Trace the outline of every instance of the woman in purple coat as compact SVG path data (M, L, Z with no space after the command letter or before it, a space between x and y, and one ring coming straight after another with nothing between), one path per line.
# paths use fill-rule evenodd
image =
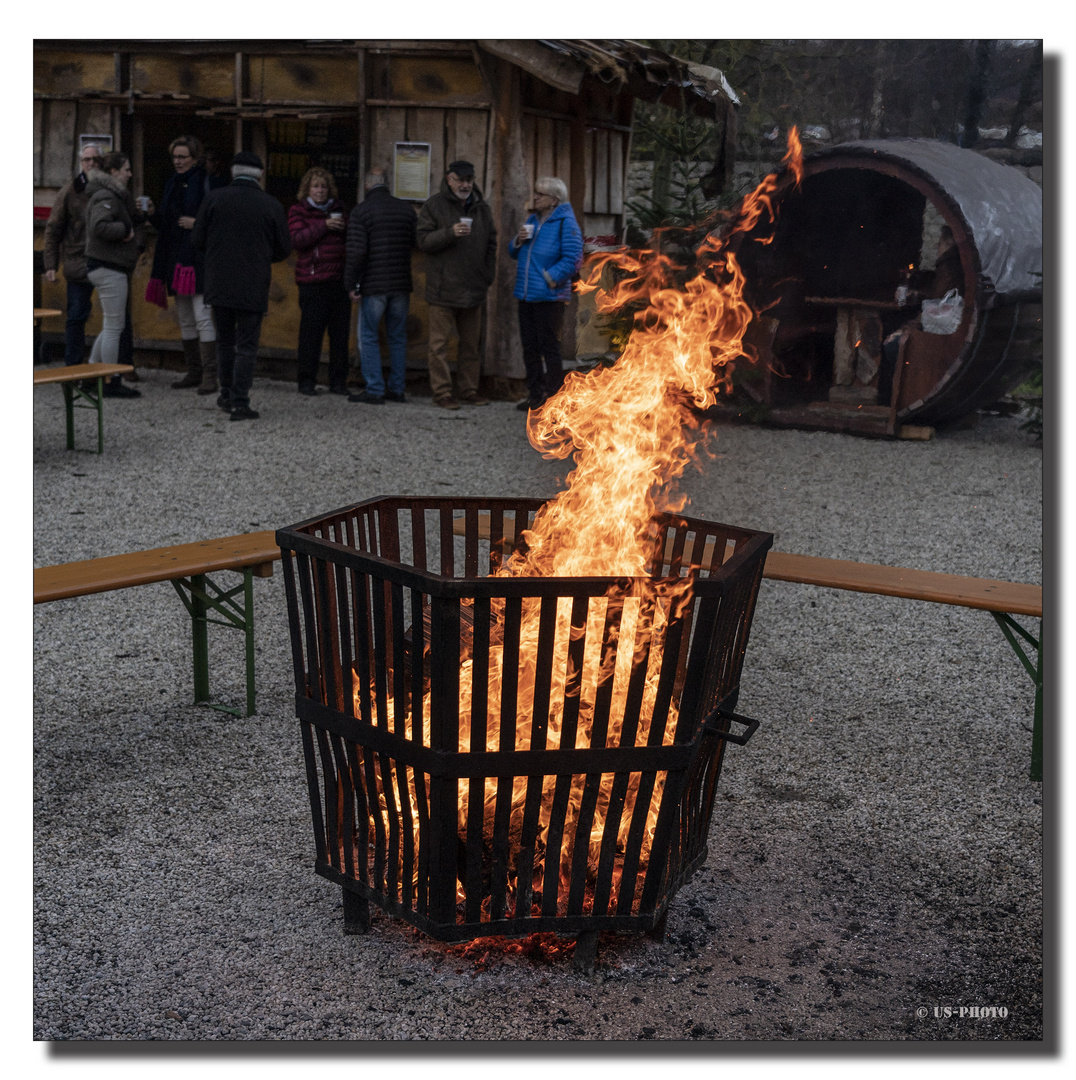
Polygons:
M298 393L314 397L323 337L328 330L329 344L329 380L331 393L347 395L348 354L351 302L343 281L347 221L332 173L315 166L304 174L297 193L297 201L289 210L288 223L292 246L296 254L295 271L301 313L298 346Z

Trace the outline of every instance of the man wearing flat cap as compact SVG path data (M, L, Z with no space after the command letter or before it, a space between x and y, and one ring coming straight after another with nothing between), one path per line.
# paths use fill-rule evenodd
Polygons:
M479 405L489 404L478 392L481 363L479 352L484 297L494 278L496 259L496 234L491 209L475 185L475 169L471 162L460 160L451 162L439 192L425 203L418 214L417 244L426 255L426 300L429 307L429 375L434 404L447 409L458 409L460 404ZM453 336L458 337L458 359L455 391L448 363L448 348Z
M192 232L193 247L205 252L205 302L212 307L217 339L217 357L220 394L217 405L230 413L231 420L257 419L260 415L249 405L262 320L268 308L272 263L284 260L291 252L291 242L284 211L279 201L261 188L263 165L259 156L243 150L233 157L231 184L210 191L200 205Z

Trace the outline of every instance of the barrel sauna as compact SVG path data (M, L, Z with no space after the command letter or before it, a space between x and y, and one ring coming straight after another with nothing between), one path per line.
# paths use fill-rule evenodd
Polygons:
M777 221L764 220L738 244L749 299L757 315L748 338L758 362L743 369L734 400L750 395L772 423L893 436L910 426L937 426L994 403L1020 382L1042 354L1042 194L1039 186L1016 169L955 145L923 138L849 142L808 155L799 184L788 167L779 172L774 200ZM921 301L954 287L963 302L962 318L952 333L929 333L921 327ZM942 237L950 250L939 254Z

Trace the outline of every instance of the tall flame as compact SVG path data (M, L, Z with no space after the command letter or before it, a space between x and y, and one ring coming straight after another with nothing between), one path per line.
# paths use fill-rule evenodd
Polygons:
M568 374L561 390L528 416L528 437L545 457L575 459L563 492L544 505L499 574L520 577L609 577L634 579L628 590L589 605L585 627L572 626L572 600L563 597L557 604L552 688L542 697L551 704L541 744L546 749L622 745L622 719L633 665L649 648L648 676L636 730L627 734L631 746L673 742L677 720L675 700L666 718L652 715L664 632L691 596L691 575L668 581L651 581L651 567L660 563L659 538L651 522L658 511L681 511L687 500L674 489L694 450L698 425L692 407L705 409L730 382L753 313L744 298L744 278L729 240L751 230L765 213L773 220L776 177L770 174L732 215L719 218L694 252L696 273L689 277L661 247L660 234L653 250L602 255L592 261L578 291L595 291L599 313L642 305L623 353L611 367ZM519 655L524 658L516 678L515 750L531 750L541 603L529 599L523 603ZM485 732L488 751L503 750L500 721L503 654L499 640L490 643ZM483 800L483 831L492 830L497 792L496 777L481 781L459 781L459 831L466 836L471 799ZM460 684L460 751L471 750L472 661L462 665ZM606 776L590 833L589 865L596 868L612 778ZM536 863L532 892L540 894L544 876L554 873L566 884L575 853L567 841L557 869ZM642 865L646 863L664 783L660 773L649 798L649 824L642 841ZM512 791L511 834L517 836L527 791L527 777L518 777ZM611 682L611 704L605 730L593 730L599 686ZM572 836L582 798L583 776L572 783L564 837ZM625 842L640 784L634 773L620 820L620 842ZM422 716L408 719L412 738L429 743L430 699L427 693ZM791 129L786 160L797 182L802 175L802 152L795 128ZM541 831L548 825L555 777L547 777L542 800ZM583 635L587 644L576 668L568 661L569 644ZM602 645L612 632L619 642L611 672ZM579 700L566 725L567 699ZM609 276L620 279L602 289Z
M778 178L772 173L743 202L735 218L708 234L696 251L697 274L676 288L678 269L669 257L657 251L599 256L591 264L579 292L599 290L607 265L627 274L620 282L595 298L598 313L608 313L640 300L645 305L623 352L613 367L587 374L569 373L560 392L529 415L528 435L533 446L548 458L565 458L574 453L575 468L567 478L567 489L547 504L526 536L527 554L511 559L505 572L526 576L620 575L643 576L654 553L651 520L656 510L680 511L686 501L669 490L690 459L696 422L690 406L705 408L714 403L721 387L730 388L733 365L743 351L743 338L753 314L743 296L744 278L728 240L735 234L751 231L765 212L774 221L773 197ZM785 160L798 185L802 177L802 149L796 127L791 128Z

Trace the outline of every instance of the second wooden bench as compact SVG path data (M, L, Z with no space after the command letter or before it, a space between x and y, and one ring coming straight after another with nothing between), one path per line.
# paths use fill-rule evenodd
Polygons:
M255 714L253 577L270 577L280 553L272 530L258 532L38 568L34 570L34 604L168 581L172 584L191 617L193 650L194 700L236 715L243 715L238 709L209 703L208 626L210 622L241 630L245 635L246 685L246 716ZM209 575L224 570L241 572L243 581L230 589L219 584Z

